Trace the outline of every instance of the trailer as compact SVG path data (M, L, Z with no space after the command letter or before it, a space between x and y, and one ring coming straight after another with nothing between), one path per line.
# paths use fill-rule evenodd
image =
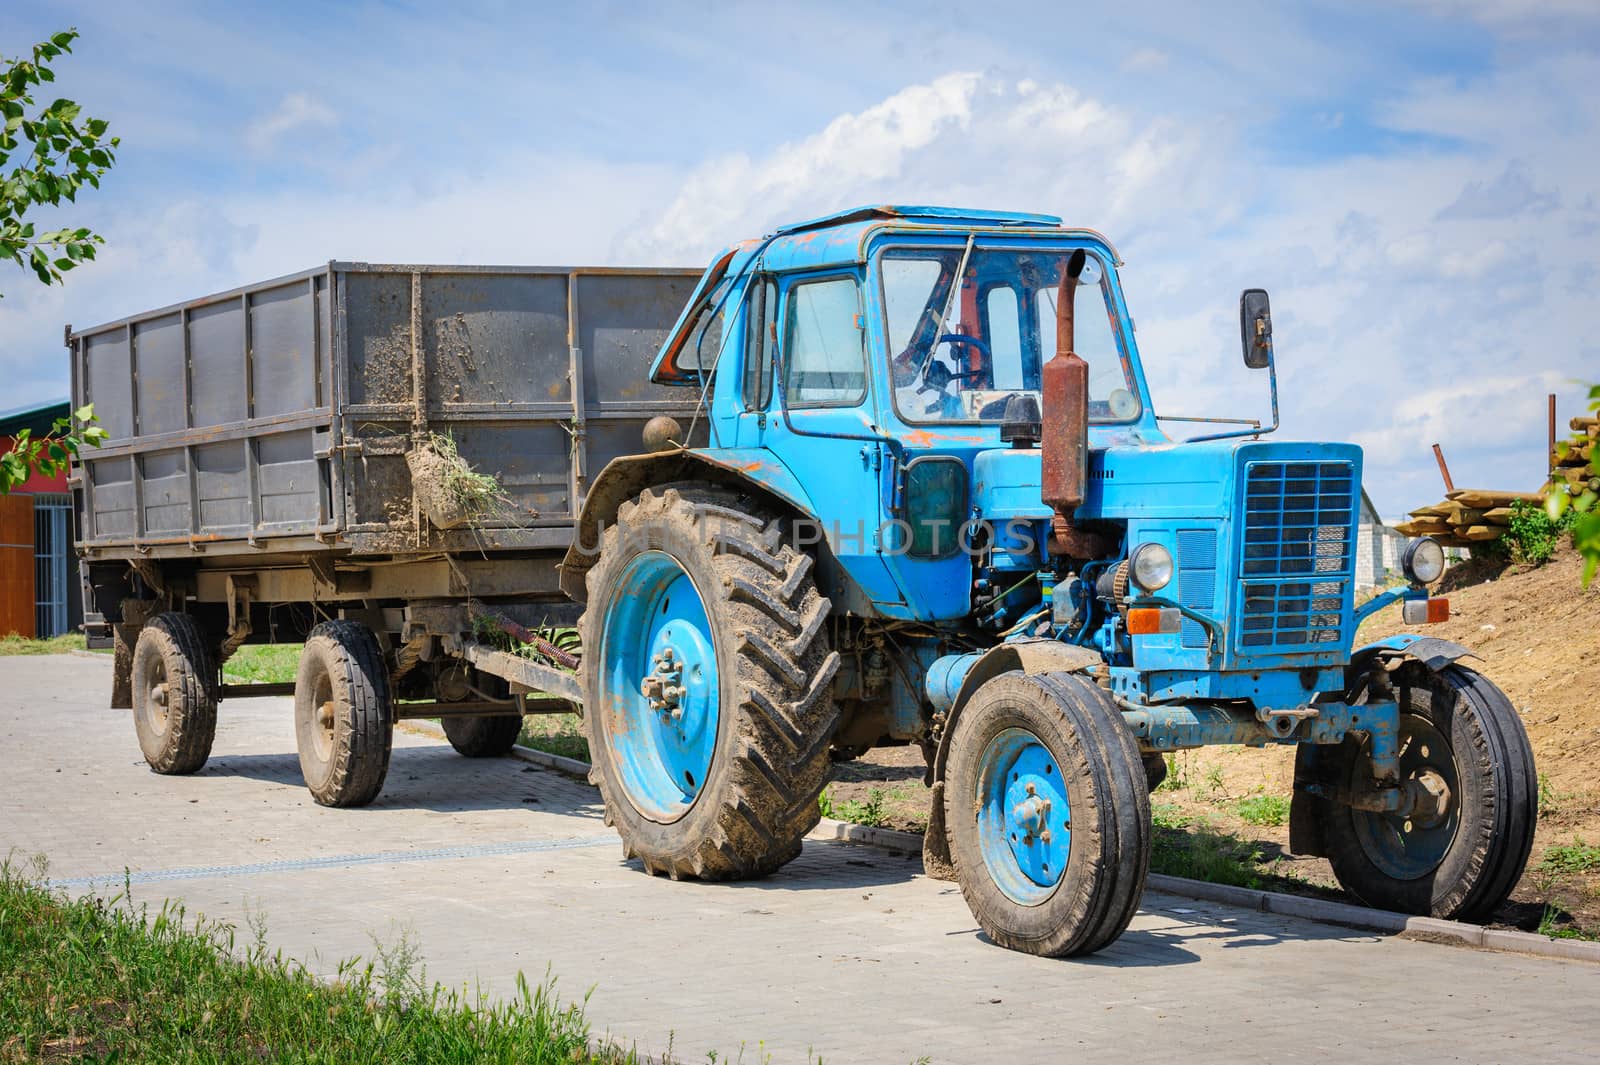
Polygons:
M698 270L387 265L333 261L315 269L67 333L77 403L93 403L109 439L75 468L72 481L89 640L117 651L112 706L135 709L147 758L162 771L189 772L203 763L211 729L205 712L177 730L168 668L134 660L141 633L188 655L201 707L229 698L294 693L294 685L224 683L219 670L239 645L261 642L335 643L333 657L378 656L394 692L372 741L386 748L389 721L440 716L464 753L497 754L510 746L523 710L567 710L578 697L571 655L556 646L538 659L508 654L471 638L491 629L516 633L569 630L578 615L556 581L591 476L614 457L640 451L641 428L654 416L692 413L693 397L647 381L648 366L687 300ZM454 513L445 480L464 471L493 478L494 497L475 513ZM368 771L316 791L319 800L348 806L369 801L382 785L382 772ZM330 764L334 724L319 706L322 737L301 723L309 779ZM523 699L534 683L554 699Z

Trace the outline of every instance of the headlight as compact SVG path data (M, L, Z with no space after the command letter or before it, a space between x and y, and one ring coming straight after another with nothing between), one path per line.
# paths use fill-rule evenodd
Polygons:
M1158 543L1147 543L1136 548L1131 557L1130 574L1134 582L1142 589L1148 592L1154 592L1163 588L1171 581L1174 570L1173 558L1168 549Z
M1402 569L1407 579L1419 584L1430 584L1439 579L1445 569L1445 557L1443 549L1436 541L1428 537L1411 540L1402 556Z

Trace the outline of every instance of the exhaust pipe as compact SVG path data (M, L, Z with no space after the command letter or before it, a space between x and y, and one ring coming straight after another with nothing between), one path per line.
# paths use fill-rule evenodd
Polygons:
M1086 500L1088 448L1087 436L1088 366L1074 349L1074 301L1078 279L1086 263L1086 253L1081 248L1072 252L1060 282L1056 311L1057 353L1041 369L1042 406L1042 501L1054 511L1048 547L1051 554L1084 557L1086 536L1072 526L1073 512Z

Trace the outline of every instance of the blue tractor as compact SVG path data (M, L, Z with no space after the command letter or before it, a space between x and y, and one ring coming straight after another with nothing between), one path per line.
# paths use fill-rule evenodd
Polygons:
M934 799L924 858L931 875L955 878L984 932L1000 945L1047 956L1085 955L1108 945L1129 925L1143 890L1151 851L1150 793L1165 773L1168 752L1210 744L1297 745L1291 833L1294 852L1326 856L1344 887L1370 905L1448 918L1483 918L1505 899L1526 865L1536 820L1536 773L1524 728L1508 699L1444 640L1407 636L1353 648L1361 618L1399 600L1408 622L1438 621L1448 604L1428 595L1445 562L1436 542L1416 540L1405 554L1408 585L1355 608L1354 574L1363 453L1352 444L1272 442L1254 424L1181 442L1164 432L1146 385L1111 243L1048 215L875 205L786 227L718 254L652 367L653 381L696 390L701 409L688 426L663 416L646 429L648 453L614 460L592 484L561 576L564 591L583 602L584 707L595 780L627 852L655 875L720 879L767 875L798 854L833 764L880 745L919 744ZM1240 303L1244 363L1273 372L1272 326L1266 293L1248 290Z

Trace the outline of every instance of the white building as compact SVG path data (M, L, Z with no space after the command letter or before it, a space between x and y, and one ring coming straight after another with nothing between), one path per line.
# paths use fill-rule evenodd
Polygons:
M1362 492L1357 541L1356 584L1358 589L1387 585L1401 579L1401 557L1408 539L1379 517L1371 500L1363 488Z

